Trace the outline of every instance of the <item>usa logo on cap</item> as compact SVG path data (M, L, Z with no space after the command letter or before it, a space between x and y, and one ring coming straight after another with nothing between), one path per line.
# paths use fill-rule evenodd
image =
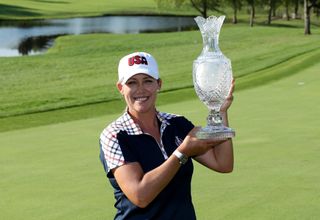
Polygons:
M137 65L142 64L148 65L147 59L143 56L135 55L137 56L130 57L128 60L128 64L129 66L133 66L135 64L139 64Z
M145 74L154 78L155 79L159 79L159 75L158 66L156 61L153 56L145 52L136 52L125 56L120 60L118 68L118 82L122 84L122 85L126 83L128 79L136 74Z

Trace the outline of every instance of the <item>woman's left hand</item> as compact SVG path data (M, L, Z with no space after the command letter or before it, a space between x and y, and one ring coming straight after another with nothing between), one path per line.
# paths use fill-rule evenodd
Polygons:
M227 112L228 109L231 105L233 101L233 94L235 85L235 81L233 78L230 91L225 101L222 105L220 109L220 112Z

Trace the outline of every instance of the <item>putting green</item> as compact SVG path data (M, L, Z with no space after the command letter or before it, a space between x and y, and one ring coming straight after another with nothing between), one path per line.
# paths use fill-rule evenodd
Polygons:
M320 65L317 64L294 75L266 85L246 90L235 92L235 100L230 112L230 124L237 132L234 140L235 156L235 168L232 174L218 174L196 165L193 181L193 199L199 219L314 219L320 218L320 176L318 169L320 163L318 158L320 142L319 137L320 132L318 115L320 111L319 95ZM99 150L98 143L99 134L105 125L118 116L118 114L94 118L0 133L0 170L1 174L0 185L0 219L108 219L112 219L114 214L112 190L104 176L98 157ZM203 124L208 110L196 99L162 106L160 110L181 114L186 116L196 124Z

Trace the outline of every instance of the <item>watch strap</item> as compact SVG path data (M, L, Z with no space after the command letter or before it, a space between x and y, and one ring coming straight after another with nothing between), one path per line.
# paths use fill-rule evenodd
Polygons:
M187 160L188 162L188 157L182 153L178 150L176 150L172 153L179 159L179 163L183 165L186 164Z

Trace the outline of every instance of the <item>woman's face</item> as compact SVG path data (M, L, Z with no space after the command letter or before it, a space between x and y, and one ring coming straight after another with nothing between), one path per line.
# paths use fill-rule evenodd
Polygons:
M123 85L118 82L117 86L122 95L123 95L128 107L131 114L136 115L140 113L146 113L150 111L154 111L157 93L161 86L161 79L157 80L145 74L136 74L127 80L127 82Z

